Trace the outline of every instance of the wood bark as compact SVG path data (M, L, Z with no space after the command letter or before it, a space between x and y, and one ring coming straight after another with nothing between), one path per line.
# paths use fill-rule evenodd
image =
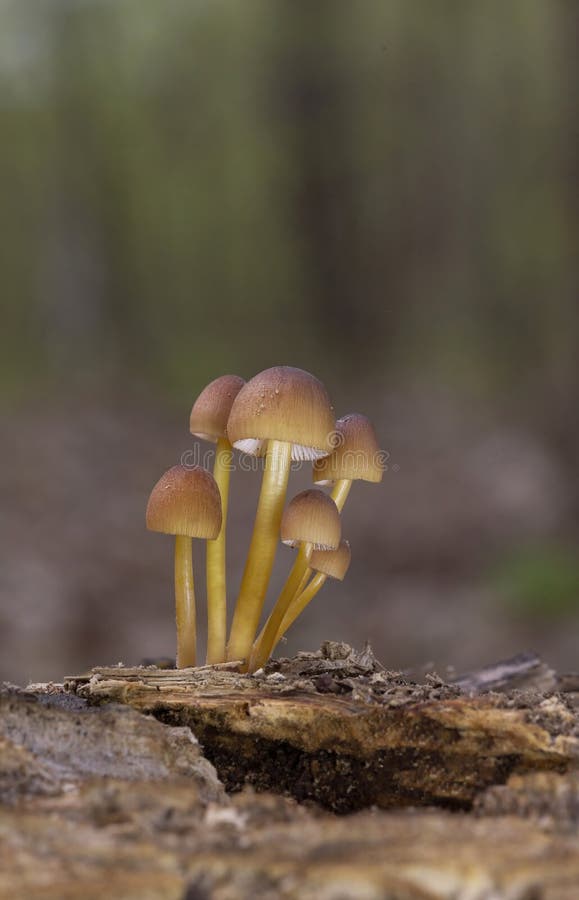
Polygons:
M214 898L360 898L399 900L576 900L579 883L579 738L577 678L561 678L529 656L496 667L495 682L489 669L448 683L432 674L419 678L383 670L368 650L357 654L344 645L326 644L320 652L277 662L254 676L240 675L233 665L192 670L104 668L66 679L64 684L5 690L0 696L0 898ZM484 693L489 682L501 690Z
M312 800L337 813L353 812L373 805L381 808L433 805L469 810L477 796L488 787L505 782L509 775L531 771L567 771L579 757L575 712L567 696L552 692L538 696L536 691L478 693L472 676L465 676L455 685L429 674L421 684L400 673L385 672L369 652L358 654L332 643L321 654L307 654L272 665L256 678L240 675L236 670L177 670L97 668L88 676L69 680L70 688L93 703L114 700L154 716L168 725L191 727L229 791L250 783L259 790L276 790L302 800ZM504 686L511 680L550 678L544 671L519 660L480 677L483 684L498 680Z

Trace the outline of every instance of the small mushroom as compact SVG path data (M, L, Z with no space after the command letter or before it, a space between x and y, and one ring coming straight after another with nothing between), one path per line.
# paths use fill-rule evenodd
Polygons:
M279 628L294 598L298 592L309 566L309 559L313 552L338 549L341 536L341 521L336 505L331 498L318 489L311 489L300 493L291 501L284 513L281 524L281 539L284 544L293 547L299 547L298 557L262 633L256 642L250 662L249 670L254 671L264 665L272 651Z
M342 581L348 570L351 559L351 552L349 542L343 539L336 550L314 550L309 560L309 568L316 573L308 585L292 602L284 617L276 635L272 651L289 628L321 589L328 577Z
M335 448L330 456L314 461L313 472L313 483L333 486L331 495L341 513L354 480L363 480L375 483L381 482L384 470L384 456L379 447L375 431L369 419L362 414L354 413L338 419L336 423L335 440Z
M225 375L216 379L204 388L193 405L190 416L190 432L196 437L216 443L216 448L213 474L221 495L222 515L222 527L216 540L207 544L206 553L207 606L208 613L207 665L225 661L227 617L226 578L226 532L232 448L227 436L226 428L233 401L245 383L244 379L235 375Z
M228 437L234 447L252 455L265 454L264 472L252 538L234 613L227 651L227 659L249 659L265 598L277 547L281 520L292 459L313 460L328 455L333 450L331 440L335 426L334 414L326 389L318 379L303 370L285 366L278 366L263 371L247 382L234 400L227 426Z
M218 487L212 475L201 467L187 468L177 465L165 472L152 491L147 505L146 522L148 529L175 536L175 590L177 637L177 668L196 666L196 617L192 549L192 538L199 538L213 540L218 536L222 524L221 501Z

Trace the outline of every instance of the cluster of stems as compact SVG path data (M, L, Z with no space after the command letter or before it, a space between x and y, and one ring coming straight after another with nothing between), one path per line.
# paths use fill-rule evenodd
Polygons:
M308 567L313 545L305 543L299 549L295 562L276 602L261 631L257 633L277 548L291 465L291 448L289 444L270 439L266 448L263 478L252 537L234 612L229 639L225 646L226 615L225 576L225 530L228 482L220 474L219 447L217 451L214 474L222 492L223 514L223 528L218 540L207 544L208 646L206 663L213 664L228 661L239 661L244 670L253 672L263 667L285 634L322 588L328 577L322 573L313 571ZM340 479L335 483L330 496L341 514L353 482L348 479Z
M295 561L279 596L258 634L281 531L292 459L314 460L314 481L332 485L330 499L318 490L318 500L332 507L339 536L339 519L354 479L380 481L381 471L376 474L364 460L360 472L343 463L343 450L334 452L330 438L336 436L335 428L343 422L342 445L349 431L368 429L370 445L376 439L369 421L355 413L336 422L323 385L307 373L287 367L275 367L247 383L235 376L222 376L206 388L194 405L191 416L191 433L216 441L213 475L198 468L198 480L210 480L219 507L208 525L195 485L187 496L186 486L176 503L175 525L166 519L166 495L154 493L165 485L162 478L149 500L147 523L150 528L175 534L175 582L178 667L196 666L196 616L191 537L206 537L207 618L208 622L207 665L236 661L243 671L254 672L264 666L283 636L320 590L328 577L342 578L349 562L349 546L345 541L348 561L339 573L313 562L312 554L337 549L339 538L327 546L303 535L288 542L299 547ZM230 483L234 447L263 456L263 477L249 549L229 631L227 636L226 534ZM187 477L175 467L163 477L171 484ZM266 429L258 418L264 409L269 416ZM277 437L260 436L260 430L272 433ZM327 473L317 478L319 465ZM290 396L288 385L297 384ZM197 521L196 502L201 510ZM257 388L252 384L261 378Z

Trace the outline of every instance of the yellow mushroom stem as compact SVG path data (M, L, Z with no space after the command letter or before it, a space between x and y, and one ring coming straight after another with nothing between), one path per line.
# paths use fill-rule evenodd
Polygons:
M176 611L177 641L177 669L196 665L196 616L192 551L192 539L186 536L176 535L175 540L175 589Z
M323 573L318 572L314 576L305 590L300 593L292 602L283 619L275 637L272 652L286 632L320 590L326 581L328 576Z
M311 543L302 543L300 547L295 563L287 579L280 595L274 607L260 636L255 644L250 661L249 671L253 672L265 665L272 651L277 633L285 615L298 591L308 567L308 562L313 549Z
M305 571L298 588L295 593L294 598L295 599L304 591L312 573L312 570L308 567ZM267 623L266 623L257 637L254 642L252 653L256 651L257 647L263 636Z
M266 453L263 479L251 542L233 618L227 652L228 660L249 660L263 606L279 540L280 527L291 464L291 443L269 440Z
M341 479L336 482L331 493L331 497L337 507L339 512L341 512L344 506L352 485L352 481L348 479Z
M231 443L225 438L220 438L217 442L213 474L221 495L222 515L222 526L217 539L207 542L206 547L207 611L208 619L207 665L224 662L226 652L227 607L226 596L226 530L232 451Z
M303 576L295 594L296 597L300 595L305 589L312 573L312 571L308 566L304 572Z
M278 605L282 600L282 596L286 597L286 589L289 583L297 586L290 601L290 608L305 590L312 571L308 566L309 554L304 560L304 556L300 551L282 593L266 625L254 643L252 654L252 662L250 671L254 671L266 662L284 632L276 638L265 656L264 652L265 642L265 632L274 614L279 615ZM350 479L340 479L335 483L330 496L341 513L353 484ZM254 666L259 652L260 665ZM323 584L323 580L316 591L320 589Z

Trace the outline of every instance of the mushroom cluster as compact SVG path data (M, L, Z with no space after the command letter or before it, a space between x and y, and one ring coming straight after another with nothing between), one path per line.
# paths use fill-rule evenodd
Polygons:
M200 467L174 466L166 472L154 487L146 509L147 528L175 536L175 588L177 639L177 667L196 666L196 613L191 539L206 539L207 637L207 664L238 660L244 671L254 672L265 664L281 638L329 578L344 579L351 557L349 542L342 539L341 514L353 481L381 482L385 466L372 423L362 414L351 414L336 420L326 389L315 376L294 367L276 366L260 373L247 382L235 375L221 376L206 386L194 403L190 417L190 432L197 437L217 444L212 474ZM262 484L249 550L227 640L226 529L230 475L234 465L233 447L243 454L263 458ZM258 635L277 546L281 542L297 550L295 561L280 594ZM285 507L290 471L295 460L312 464L315 488L301 492ZM330 495L319 488L324 485L332 486Z

